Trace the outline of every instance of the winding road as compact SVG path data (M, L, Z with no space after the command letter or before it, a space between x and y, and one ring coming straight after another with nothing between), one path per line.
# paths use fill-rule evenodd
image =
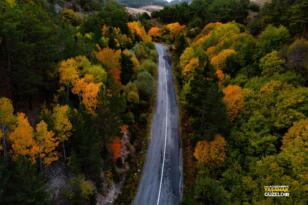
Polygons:
M155 44L159 57L157 94L155 114L152 122L151 135L151 141L148 150L142 177L139 183L138 191L133 203L135 205L178 205L180 202L182 190L182 160L179 133L179 114L174 83L172 78L171 61L168 55L168 50L166 46L162 44Z

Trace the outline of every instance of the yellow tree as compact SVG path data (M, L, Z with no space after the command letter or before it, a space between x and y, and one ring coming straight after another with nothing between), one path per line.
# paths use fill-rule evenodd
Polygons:
M14 109L11 100L7 98L3 97L1 98L0 99L0 129L1 127L0 134L0 139L2 142L2 147L0 144L0 150L3 150L3 154L5 161L7 158L7 135L9 130L12 126L14 124L15 118L14 113L13 115Z
M181 55L180 58L180 65L182 68L183 69L190 61L194 56L194 49L191 47L187 47Z
M225 150L226 142L223 136L219 135L216 135L212 141L203 140L198 142L197 142L194 153L194 157L196 158L199 163L206 165L212 168L221 166L225 159Z
M16 159L18 155L25 156L34 164L39 153L39 147L35 140L33 136L33 129L28 121L28 120L24 113L18 113L17 116L17 123L16 127L9 135L9 140L11 143L13 158Z
M69 119L68 113L69 109L70 108L66 105L60 106L62 105L57 105L53 108L53 112L51 116L52 117L53 125L53 130L55 131L56 135L56 140L63 144L62 145L64 158L65 160L66 158L65 141L67 141L71 135L72 125Z
M306 194L308 166L307 167L308 139L308 118L304 118L294 123L284 136L282 140L282 144L281 151L275 159L274 157L274 161L279 163L283 166L278 167L281 169L278 181L285 180L290 186L291 192L297 194L292 198L305 198ZM278 172L274 172L276 177ZM282 168L287 164L284 169ZM272 177L273 175L268 176Z
M176 40L174 39L182 32L185 27L186 26L179 24L181 23L176 22L174 23L167 24L166 27L165 25L166 30L170 32L171 38L172 40Z
M209 146L210 146L208 141L206 140L201 140L203 141L198 141L195 147L194 156L197 160L197 161L202 163L205 164L209 164L210 160L209 153Z
M289 146L294 142L297 140L302 141L307 141L308 139L308 119L302 119L294 124L288 131L283 138L283 148L285 148Z
M213 141L210 142L210 146L209 155L211 159L211 162L212 166L217 167L223 164L223 163L225 159L225 150L226 142L225 138L221 135L216 135Z
M42 162L45 166L51 165L50 164L58 159L58 155L56 151L56 147L58 146L59 142L56 140L55 135L53 131L48 131L48 127L46 123L42 120L36 126L35 138L37 143L39 147L40 166L42 166Z
M65 86L70 86L73 82L79 78L78 67L77 63L75 59L72 58L61 62L60 65L59 71L60 79L60 84L64 85Z
M231 120L234 120L241 111L243 110L245 106L244 95L242 88L236 85L230 85L223 89L224 96L223 100L226 105L228 113L229 116Z
M186 64L182 71L182 73L184 76L185 77L189 76L189 74L191 74L197 67L198 69L199 63L199 59L195 57L191 58L188 64Z
M115 80L120 81L120 76L121 70L120 59L121 51L119 50L116 51L110 48L104 48L97 52L96 54L96 58L100 61L110 74L112 74Z
M68 100L69 94L69 92L70 88L75 81L80 78L79 77L78 66L76 60L72 58L61 62L60 65L59 71L60 83L61 85L65 86L66 90L66 97Z
M215 56L213 56L210 60L211 64L213 65L215 69L222 69L225 64L226 59L230 56L236 54L235 50L233 49L225 49L220 52L220 53Z
M151 37L147 35L147 34L144 28L141 23L137 21L132 21L134 22L130 22L127 24L129 29L131 32L133 34L140 38L142 41L147 42L151 42Z
M97 105L97 98L100 91L101 83L96 83L90 82L84 89L82 97L84 106L85 106L86 110L92 113L94 113L95 110Z
M93 76L91 75L85 75L85 77L77 80L74 82L73 86L71 92L72 90L72 93L79 96L79 102L83 101L82 100L82 97L83 91L86 86L88 83L93 81Z
M74 94L78 94L82 100L81 100L85 107L88 112L93 113L94 113L95 110L97 105L97 98L100 91L100 86L101 88L102 83L94 83L93 81L93 77L94 76L86 74L84 78L81 79L76 81L72 89L72 91Z
M307 173L307 163L308 141L308 118L305 118L300 120L293 125L288 131L283 138L282 143L282 150L281 155L282 157L290 162L292 166L293 171L298 174L298 176L304 180L305 173Z

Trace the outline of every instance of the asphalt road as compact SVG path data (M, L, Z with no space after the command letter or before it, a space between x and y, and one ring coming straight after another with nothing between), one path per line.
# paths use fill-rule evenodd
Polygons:
M135 205L179 205L182 191L182 160L179 133L179 114L174 83L172 78L171 61L169 56L168 58L168 48L162 44L155 44L159 56L158 77L157 93L155 114L152 122L151 135L151 139L148 150L142 177L139 183L138 191L133 203Z

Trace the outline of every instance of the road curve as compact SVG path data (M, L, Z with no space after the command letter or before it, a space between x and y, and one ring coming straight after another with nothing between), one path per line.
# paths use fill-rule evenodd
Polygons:
M168 53L167 47L161 44L155 44L159 56L158 77L157 93L155 114L152 122L151 135L151 141L149 145L142 177L139 183L138 191L133 203L135 205L178 205L180 202L182 187L182 162L180 141L179 134L179 114L174 83L172 77L171 62Z

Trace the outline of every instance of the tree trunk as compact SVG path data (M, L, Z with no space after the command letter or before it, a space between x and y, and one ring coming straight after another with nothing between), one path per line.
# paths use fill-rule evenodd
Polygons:
M7 160L7 148L5 147L7 147L5 134L5 130L4 126L2 126L2 130L3 134L2 138L3 150L4 161L6 162Z
M64 159L66 162L66 157L67 159L66 155L65 142L64 141L62 142L63 154Z
M70 92L69 87L68 85L64 87L66 87L66 103L70 102L69 101L69 90Z
M42 171L43 170L42 159L43 158L39 157L39 161L40 171Z

